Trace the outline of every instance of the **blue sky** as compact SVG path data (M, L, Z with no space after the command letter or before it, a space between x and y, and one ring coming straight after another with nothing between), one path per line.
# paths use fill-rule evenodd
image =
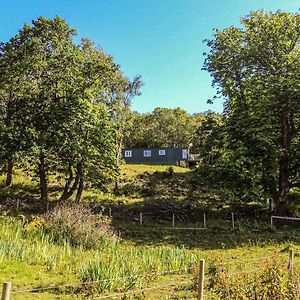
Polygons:
M140 112L148 112L158 106L163 107L181 107L191 113L202 112L209 109L220 112L223 110L221 101L209 106L206 101L213 96L215 91L211 86L211 79L208 73L201 70L204 59L202 53L208 50L202 40L211 37L213 28L221 29L233 25L238 25L241 17L247 14L252 10L263 9L275 11L279 9L294 12L299 10L300 2L295 0L210 0L85 0L80 1L72 0L39 0L0 0L0 41L6 41L18 31L23 25L40 16L51 18L57 15L62 17L74 28L78 31L79 38L87 37L103 48L105 52L113 56L122 69L124 74L132 78L137 74L141 75L144 83L141 96L134 99L132 108Z

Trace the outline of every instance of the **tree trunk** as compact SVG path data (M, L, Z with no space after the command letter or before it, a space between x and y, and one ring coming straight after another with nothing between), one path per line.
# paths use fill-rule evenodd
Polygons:
M59 200L61 201L65 201L69 199L74 193L78 185L80 176L77 170L76 176L74 182L72 186L71 185L71 184L73 180L73 174L71 166L71 163L69 166L69 177L67 181L66 182L65 186L64 191ZM70 189L70 186L72 187Z
M77 168L77 173L79 177L79 181L78 186L76 197L76 203L80 203L81 198L84 186L83 168L83 163L82 161L78 163Z
M45 161L45 157L43 153L40 153L40 158L39 156L40 161L38 166L39 168L38 172L39 170L40 188L40 198L42 202L47 203L48 197L47 199L48 194L48 190L46 172Z
M117 175L114 180L114 193L115 195L119 195L119 188Z
M71 165L69 163L68 171L69 175L65 182L65 185L63 193L60 198L64 198L67 193L69 190L69 188L73 180L73 174Z
M289 154L291 145L291 141L294 135L293 131L293 124L290 123L293 122L293 118L290 118L288 113L283 112L282 116L281 129L281 139L280 143L282 148L282 154L279 161L279 167L278 190L278 196L276 200L276 212L283 214L285 210L286 205L290 188L289 175Z
M285 205L287 201L288 195L290 188L289 178L288 159L288 155L284 154L280 160L279 165L279 186L278 193L277 210L281 212L283 212Z
M116 162L118 169L119 167L121 162L122 148L123 142L122 133L120 139L118 142L117 134L116 132L115 144L116 150ZM114 181L114 193L115 195L119 195L119 185L118 176L115 176Z
M6 186L10 186L12 183L13 169L14 163L12 159L10 159L12 158L8 159L7 166L6 182L5 184Z
M69 191L69 188L73 180L73 175L72 166L70 162L68 164L68 175L69 175L65 182L65 185L64 190L59 200L64 200L68 191Z

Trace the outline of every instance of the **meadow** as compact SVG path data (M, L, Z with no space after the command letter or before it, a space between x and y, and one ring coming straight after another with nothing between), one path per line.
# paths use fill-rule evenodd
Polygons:
M232 229L224 207L218 210L211 205L215 215L207 213L207 230L175 230L170 227L170 214L164 215L157 207L158 195L161 195L162 207L169 212L169 208L177 213L183 208L184 213L176 220L176 227L202 226L202 220L195 221L203 214L204 204L193 215L184 204L183 177L188 175L187 169L174 168L171 175L167 167L125 166L123 170L123 180L121 194L117 196L89 191L83 196L89 202L93 194L98 194L92 206L92 214L100 217L104 224L97 230L101 233L95 241L94 231L82 217L82 222L60 225L63 218L57 219L57 211L55 222L44 212L33 211L27 208L28 203L19 203L18 207L12 205L11 209L3 204L0 221L0 278L2 282L11 281L13 285L11 299L173 299L193 299L198 295L196 291L199 261L202 257L206 261L205 292L207 299L297 299L299 289L297 268L299 264L299 236L297 224L280 224L271 231L268 221L243 216L236 220L235 228ZM13 192L21 196L33 194L31 201L34 201L34 183L25 181L21 174L17 174L16 185L7 190L2 191L1 197L8 203ZM294 249L295 257L292 274L289 264L289 247ZM138 217L138 211L143 211L145 215L144 224L140 225ZM130 185L133 189L132 197L126 192ZM152 180L150 196L145 196L149 190L149 180ZM112 217L109 217L107 207L111 207Z

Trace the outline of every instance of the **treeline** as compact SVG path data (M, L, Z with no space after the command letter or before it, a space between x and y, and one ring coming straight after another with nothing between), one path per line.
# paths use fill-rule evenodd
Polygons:
M124 142L125 147L131 148L148 147L146 148L165 147L190 147L192 153L202 153L203 148L208 141L209 129L205 129L212 120L223 118L220 114L213 112L190 114L186 111L180 108L174 108L176 109L158 107L153 110L153 112L141 114L136 112L132 112L129 121L127 129L125 133Z
M288 200L292 193L299 199L300 177L300 19L299 13L293 14L279 11L275 13L267 13L263 11L256 11L241 19L241 27L232 26L221 31L215 30L213 39L206 41L210 51L206 54L205 69L213 76L213 84L218 90L218 96L225 99L225 108L223 116L220 120L211 120L211 130L203 149L205 158L198 167L196 185L205 186L232 199L240 201L259 201L265 204L269 202L270 209L282 213L286 211Z
M79 203L84 186L89 185L100 187L108 180L113 180L118 174L123 132L129 115L131 99L140 92L141 80L137 76L132 82L123 75L119 67L111 57L98 48L89 39L83 39L79 45L74 43L73 39L76 33L64 20L58 17L51 19L41 17L31 23L27 24L13 37L7 42L0 44L0 161L6 174L6 185L11 185L14 166L18 165L33 178L38 178L41 200L46 202L48 198L48 179L51 174L63 174L65 183L60 200L66 200L76 193L76 199Z

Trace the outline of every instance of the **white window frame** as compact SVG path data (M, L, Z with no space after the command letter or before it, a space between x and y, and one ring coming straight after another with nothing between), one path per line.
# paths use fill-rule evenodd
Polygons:
M125 150L124 156L125 158L129 158L132 157L132 150Z
M182 159L188 159L188 150L187 149L183 149L182 152Z
M151 157L151 153L152 155L151 150L144 150L143 153L143 157Z
M160 149L159 152L159 156L165 156L166 155L166 151L164 149Z

